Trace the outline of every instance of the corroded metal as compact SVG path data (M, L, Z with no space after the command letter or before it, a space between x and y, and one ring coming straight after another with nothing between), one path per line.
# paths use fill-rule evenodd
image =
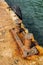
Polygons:
M19 29L19 26L16 25L18 24L18 21L17 24L16 23L17 20L15 20L16 18L14 19L14 17L17 17L19 19L19 21L23 22L16 15L15 16L13 16L15 13L13 12L13 15L12 14L11 11L13 11L11 9L9 10L9 7L8 4L6 2L4 2L4 0L2 0L3 2L1 2L1 0L0 0L0 65L24 65L25 64L25 65L38 65L39 64L39 65L43 65L43 47L40 46L39 45L37 45L34 48L31 48L32 52L31 51L29 51L31 55L33 53L34 49L36 50L35 53L37 50L38 49L39 52L39 55L36 55L34 56L33 54L32 56L26 57L26 59L22 58L22 55L21 54L22 54L22 49L19 47L19 45L17 45L17 41L19 41L19 42L22 41L23 44L22 45L25 45L25 47L22 48L26 49L28 45L26 46L26 44L24 42L25 42L25 40L27 40L28 37L25 37L26 34L29 34L29 32L26 30L25 26L23 25L20 27L20 29ZM18 39L17 41L12 36L10 31L12 28L15 28L16 30L17 35L18 35L19 39L17 38ZM32 41L34 41L34 38L32 37ZM23 31L21 30L21 27L22 27ZM18 31L18 29L21 30L21 31ZM26 52L27 52L27 49ZM20 41L19 40L20 39ZM36 48L38 48L36 49ZM23 24L23 23L22 24ZM16 27L17 26L17 27ZM18 27L18 28L17 27ZM22 31L22 32L21 31ZM20 50L21 49L21 50ZM40 55L40 56L39 56Z

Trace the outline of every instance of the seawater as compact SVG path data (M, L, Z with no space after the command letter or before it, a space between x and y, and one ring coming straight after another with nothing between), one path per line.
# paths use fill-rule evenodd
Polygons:
M40 45L43 45L43 0L6 0L7 2L10 6L17 5L21 8L23 18L23 22L26 28L28 28L29 31L34 34L35 39L39 42Z

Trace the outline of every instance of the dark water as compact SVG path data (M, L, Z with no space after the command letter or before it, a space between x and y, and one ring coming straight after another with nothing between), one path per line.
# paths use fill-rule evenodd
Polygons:
M23 17L23 23L25 24L26 28L28 28L30 32L32 32L33 33L35 38L39 43L41 45L43 45L43 0L6 0L10 6L15 5L17 5L21 8Z

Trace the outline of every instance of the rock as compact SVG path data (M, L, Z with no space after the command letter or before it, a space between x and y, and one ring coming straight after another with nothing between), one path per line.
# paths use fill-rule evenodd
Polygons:
M13 39L9 31L9 29L13 28L15 26L14 23L15 21L12 20L12 17L11 17L9 9L7 9L7 6L8 4L7 3L5 4L4 0L0 0L0 39L5 39L0 41L0 65L43 65L43 54L42 55L35 55L35 56L32 56L25 59L21 57L20 51L19 51L15 41ZM38 48L38 50L40 50L41 53L41 50L43 50L43 48L41 48L41 50ZM1 1L3 1L3 3L1 3ZM3 32L3 34L1 34ZM6 6L6 7L5 7ZM3 31L4 31L4 32Z

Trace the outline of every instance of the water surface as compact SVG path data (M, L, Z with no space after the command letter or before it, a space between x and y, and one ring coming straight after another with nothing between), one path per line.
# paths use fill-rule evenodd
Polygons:
M35 38L39 43L41 45L43 45L43 0L6 0L10 6L17 5L21 8L23 19L23 23L25 24L26 28L28 28L30 32L32 32L33 33Z

